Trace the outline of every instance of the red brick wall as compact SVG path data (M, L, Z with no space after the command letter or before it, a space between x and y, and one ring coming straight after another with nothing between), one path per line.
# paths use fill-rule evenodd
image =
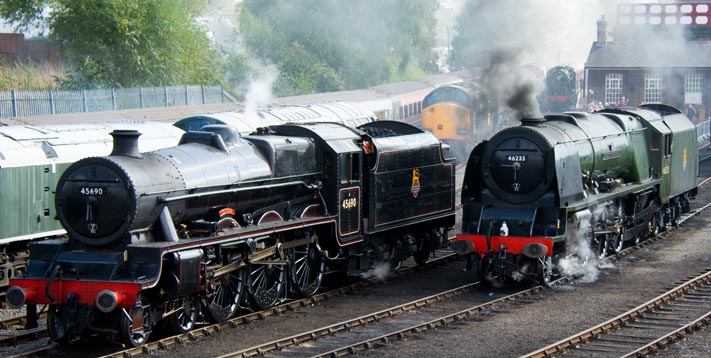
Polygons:
M24 39L24 35L20 34L14 34L0 33L0 55L11 56L16 56L20 54L25 53Z
M683 69L675 70L667 69L661 70L662 76L662 103L673 106L685 112L684 107L684 77L686 72L693 71L703 74L703 79L704 83L702 99L703 103L694 105L697 111L699 121L707 118L709 111L708 107L711 101L711 70L707 69ZM587 103L593 101L598 102L604 102L605 84L605 78L608 73L623 73L623 95L628 98L630 106L637 106L644 102L644 76L649 70L632 69L600 70L589 69L587 81L588 89L593 91L593 94L588 94Z
M42 38L38 39L32 39L26 40L23 34L18 34L0 33L0 58L4 58L11 61L29 58L38 63L49 62L58 62L61 60L58 52L47 39Z

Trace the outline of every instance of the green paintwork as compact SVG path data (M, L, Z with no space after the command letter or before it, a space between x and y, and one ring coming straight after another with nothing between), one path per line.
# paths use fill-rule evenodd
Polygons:
M3 213L0 217L0 226L2 230L0 234L0 240L11 238L15 240L19 237L34 238L47 236L48 232L64 233L59 221L54 218L54 189L58 178L69 164L65 163L54 165L39 165L16 167L8 167L0 169L0 209ZM26 188L27 190L21 191L16 188Z

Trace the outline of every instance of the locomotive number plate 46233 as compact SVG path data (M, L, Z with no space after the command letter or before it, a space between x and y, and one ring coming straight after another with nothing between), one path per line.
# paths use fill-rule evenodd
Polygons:
M526 156L522 155L509 155L507 158L508 161L515 162L522 162L527 160Z

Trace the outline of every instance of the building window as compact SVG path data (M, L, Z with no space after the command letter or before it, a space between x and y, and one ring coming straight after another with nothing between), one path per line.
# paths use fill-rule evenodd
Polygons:
M622 94L623 79L623 75L619 73L610 73L606 75L605 86L605 103L617 103L621 100Z
M691 104L702 104L702 90L703 78L701 74L695 73L689 73L685 75L684 90L684 102Z
M644 103L661 103L662 99L661 84L661 74L657 73L646 73L644 83Z

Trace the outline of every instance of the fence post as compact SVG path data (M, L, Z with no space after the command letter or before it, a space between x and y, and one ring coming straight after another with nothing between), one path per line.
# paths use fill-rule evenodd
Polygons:
M143 108L143 98L142 87L139 87L139 108Z
M183 86L185 87L185 104L186 106L189 105L189 97L188 90L189 92L188 85Z
M112 86L111 91L112 109L112 110L116 110L116 101L115 90Z
M16 93L14 89L12 90L11 91L12 110L12 114L13 118L17 118L17 104Z
M81 92L83 100L83 112L88 112L88 107L87 102L86 91L82 89Z
M201 90L202 100L202 104L206 104L205 97L205 92L204 85L201 84Z
M164 101L165 107L168 107L168 99L167 86L164 86Z
M226 102L225 101L224 90L224 88L221 84L220 86L221 102L222 103Z
M50 114L54 115L55 113L54 103L53 98L53 93L51 87L49 90L49 98Z

